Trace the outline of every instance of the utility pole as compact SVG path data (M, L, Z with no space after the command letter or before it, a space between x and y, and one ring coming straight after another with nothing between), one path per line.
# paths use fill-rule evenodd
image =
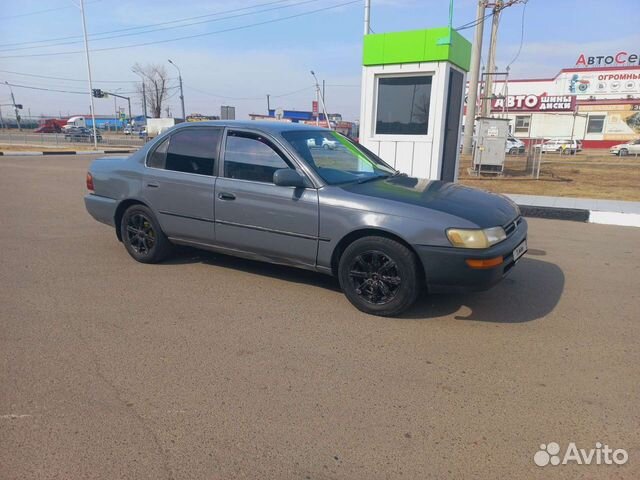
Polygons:
M3 116L2 118L1 106L0 108L0 129L4 129L5 126L4 125Z
M142 82L142 102L143 112L145 120L145 124L146 124L147 114L146 91L145 81L145 77L141 74L132 69L132 72L139 76L141 78Z
M503 8L503 0L497 0L493 9L492 26L489 46L486 79L484 83L485 86L483 95L482 108L482 116L487 116L491 113L493 85L496 68L495 67L496 47L500 13Z
M87 66L89 86L89 91L91 103L91 111L94 147L97 149L97 136L95 114L94 101L92 83L92 79L90 61L85 15L84 6L84 0L80 0L80 7L82 19L84 42L85 53Z
M316 87L316 98L319 98L325 118L327 123L327 127L332 130L331 125L328 116L324 100L324 96L322 95L321 95L319 83L317 78L313 70L310 72L314 78ZM316 124L318 125L318 120L319 116L318 115Z
M267 106L267 116L271 115L270 114L270 94L266 94Z
M476 23L474 41L472 45L471 66L469 75L468 90L463 141L463 154L470 154L472 151L473 135L476 113L478 87L480 72L480 65L483 37L484 19L484 15L486 7L486 0L479 0L476 15Z
M370 32L370 0L365 0L364 9L364 35L368 35Z
M181 72L178 66L170 59L167 61L174 66L178 71L179 75L179 81L180 95L182 114L183 121L186 121L185 105L184 104L183 86L181 74Z
M23 108L22 107L21 105L18 109L18 106L16 103L14 94L11 87L7 81L5 81L10 90L11 98L15 113L17 126L19 131L21 131L21 125L19 112L19 108Z

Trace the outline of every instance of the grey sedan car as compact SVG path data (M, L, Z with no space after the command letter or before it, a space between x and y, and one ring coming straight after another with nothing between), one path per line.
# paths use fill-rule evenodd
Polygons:
M347 298L357 308L373 315L396 316L411 306L422 292L484 290L502 279L526 251L527 225L515 204L505 197L451 183L413 178L399 172L364 147L331 130L289 123L220 121L177 125L127 158L103 158L93 161L87 174L86 209L97 220L115 228L117 237L136 261L147 263L160 262L169 255L173 244L187 245L253 259L299 267L336 276Z

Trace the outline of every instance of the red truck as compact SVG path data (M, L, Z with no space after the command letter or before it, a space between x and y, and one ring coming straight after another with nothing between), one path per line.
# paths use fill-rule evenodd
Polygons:
M36 133L58 133L62 132L62 127L67 124L67 119L44 119L40 124L36 130L33 131Z

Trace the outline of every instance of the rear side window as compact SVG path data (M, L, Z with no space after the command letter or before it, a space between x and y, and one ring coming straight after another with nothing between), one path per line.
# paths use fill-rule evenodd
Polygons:
M165 169L166 157L169 141L168 136L150 155L147 160L147 166L154 168Z
M147 165L151 167L180 172L212 176L219 150L221 135L221 129L209 128L186 128L175 133L159 145L149 158Z
M228 178L247 180L259 182L272 183L274 172L279 169L291 168L282 155L269 141L260 135L250 133L229 131L225 146L224 176Z

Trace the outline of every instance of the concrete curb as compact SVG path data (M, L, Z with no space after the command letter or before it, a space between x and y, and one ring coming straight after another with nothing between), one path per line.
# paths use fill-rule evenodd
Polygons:
M58 151L54 150L50 151L35 152L22 151L18 152L6 151L0 151L0 156L35 156L58 155L78 155L101 154L127 154L135 152L136 150L113 149L115 150L104 150L82 151Z
M551 207L525 205L519 205L523 216L528 217L550 219L574 221L590 223L623 226L640 227L640 214L615 212L594 210Z

